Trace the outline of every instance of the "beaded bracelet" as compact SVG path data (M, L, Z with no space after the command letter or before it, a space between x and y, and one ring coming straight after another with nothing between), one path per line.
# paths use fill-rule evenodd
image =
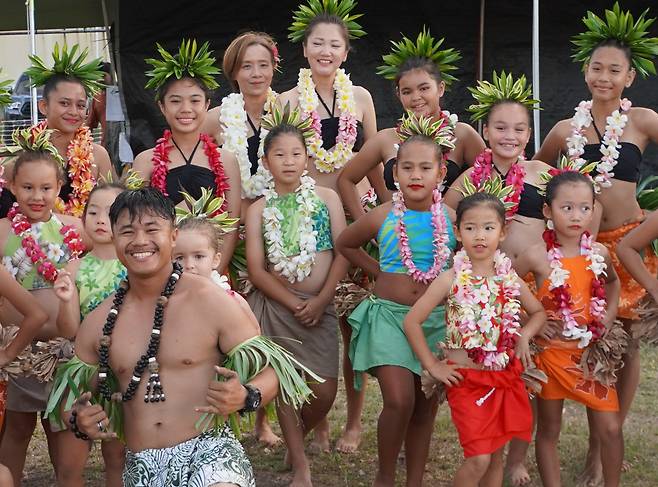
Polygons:
M90 440L89 436L79 430L77 423L77 413L74 409L71 413L71 417L69 418L69 422L71 426L71 430L76 438L87 441Z

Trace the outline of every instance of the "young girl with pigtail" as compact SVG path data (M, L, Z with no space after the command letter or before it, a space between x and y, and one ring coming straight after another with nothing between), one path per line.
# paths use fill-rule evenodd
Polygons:
M445 384L453 422L458 432L465 459L455 475L454 486L475 487L479 485L503 486L503 451L506 443L516 437L529 443L532 432L532 411L521 373L531 362L529 342L545 323L545 314L540 304L512 267L510 260L498 247L505 238L505 207L499 197L489 193L479 192L460 200L456 215L457 237L463 248L455 254L453 268L442 273L418 299L405 318L404 329L411 347L432 380ZM422 325L436 307L446 302L445 360L438 359L430 348L434 343L423 334ZM528 319L523 328L520 323L521 308L526 312Z

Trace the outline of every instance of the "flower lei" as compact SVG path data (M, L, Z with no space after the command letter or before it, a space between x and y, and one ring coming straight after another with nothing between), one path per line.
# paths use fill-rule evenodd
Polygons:
M336 98L340 114L338 133L335 146L329 150L322 148L321 123L317 108L319 100L311 74L311 70L303 67L299 72L297 88L299 95L299 106L302 111L303 118L311 117L313 121L313 127L316 134L306 141L308 150L313 159L316 167L321 173L331 173L342 168L352 156L352 152L357 134L356 104L354 99L353 86L349 76L343 69L338 69L335 76L333 87L336 93Z
M558 313L564 323L563 335L568 338L580 340L578 347L585 348L593 340L598 340L603 335L605 328L603 321L605 317L606 302L605 285L604 279L606 266L603 256L596 252L592 244L593 239L587 231L583 233L580 243L580 255L584 255L589 263L587 269L592 271L594 275L591 292L590 309L591 321L585 326L579 325L573 315L573 301L567 281L570 273L562 267L561 259L563 255L555 231L549 229L542 234L546 245L551 272L549 279L549 289L553 296L553 300L558 309Z
M58 271L56 267L48 257L32 234L32 225L26 216L18 211L19 205L15 202L6 217L11 221L11 227L14 234L22 239L21 246L37 271L47 281L54 282L58 275ZM63 225L60 229L60 233L63 237L64 243L70 251L71 258L76 259L84 252L85 247L80 235L73 225Z
M151 176L150 185L161 191L165 196L169 196L166 190L166 179L169 169L169 153L173 147L170 141L172 135L170 130L165 130L163 137L158 140L154 149L152 158L153 168ZM204 152L207 157L210 168L215 176L216 196L224 199L223 203L219 210L221 212L227 211L228 202L224 196L226 191L230 189L221 161L220 152L218 147L207 134L199 134L203 145Z
M433 263L430 269L424 272L417 268L413 260L412 252L409 243L409 239L403 219L403 215L407 209L404 203L404 199L401 191L394 193L393 200L392 213L399 218L395 228L398 236L401 260L407 271L414 281L426 284L434 280L442 270L447 261L450 256L450 250L447 244L449 238L446 232L447 224L445 215L442 208L441 193L438 188L433 190L433 203L430 209L432 216L433 240Z
M517 162L512 165L505 178L505 185L515 188L508 196L504 198L504 203L511 202L515 205L506 211L506 219L509 220L516 214L524 187L525 170L522 165ZM493 167L493 158L491 149L487 148L476 157L470 177L471 181L478 190L482 183L491 177Z
M456 291L453 296L459 311L457 327L461 336L461 345L474 362L496 370L504 369L513 355L519 328L520 303L518 299L521 290L516 273L513 269L510 260L502 251L496 250L493 260L495 273L494 284L487 281L475 290L473 284L473 274L471 261L465 250L460 250L454 256L454 266ZM499 314L494 306L502 297L502 309ZM492 293L494 303L492 307Z
M227 150L235 154L240 170L243 198L253 199L261 197L269 178L266 170L260 162L256 174L251 175L251 163L248 156L247 143L247 116L244 106L244 99L241 93L233 93L225 97L222 101L219 118L222 125L224 142L223 147ZM275 101L277 94L269 87L264 108L265 114L269 113ZM263 142L268 130L261 128L258 157L261 158L263 154Z
M69 144L67 149L66 156L67 165L66 167L71 184L72 191L66 203L58 197L55 204L56 212L77 217L81 217L90 193L96 184L96 179L93 174L92 170L95 166L94 162L93 147L93 140L90 129L84 125L77 129L73 138ZM42 121L43 127L45 129L46 121Z
M274 270L278 272L292 283L300 282L310 275L314 264L317 245L316 237L317 233L313 228L312 216L315 209L315 180L304 173L301 178L301 185L295 190L300 222L298 230L300 254L295 256L286 256L283 245L283 238L281 224L284 218L280 210L271 204L272 200L278 197L273 181L269 183L264 192L265 200L265 207L263 211L263 226L269 262L274 265Z
M595 183L601 187L610 187L614 174L613 170L616 165L619 154L618 149L622 135L628 119L627 113L631 107L631 102L625 97L621 102L620 110L616 110L606 118L606 125L600 147L602 158L597 164L595 169L598 174L594 178ZM588 140L585 135L587 128L594 122L591 114L592 100L588 101L581 101L575 109L575 113L571 121L572 133L567 139L567 143L569 158L574 161L574 165L579 169L587 164L586 160L581 157Z

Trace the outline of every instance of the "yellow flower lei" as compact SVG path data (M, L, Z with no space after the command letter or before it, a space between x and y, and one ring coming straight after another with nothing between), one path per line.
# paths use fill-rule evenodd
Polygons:
M299 73L297 89L299 93L299 105L305 117L312 117L315 130L314 135L307 140L307 148L314 161L316 168L323 173L331 173L342 168L352 156L352 150L354 145L353 136L351 143L340 140L340 126L339 130L339 139L334 147L329 150L324 149L319 125L320 121L316 111L319 101L312 78L310 69L302 68ZM356 104L354 99L353 86L349 77L343 69L338 69L335 76L334 86L339 113L339 117L344 118L356 119Z
M93 143L91 132L88 127L82 125L76 132L67 149L66 157L67 163L66 167L71 183L72 191L66 203L59 196L56 201L55 208L57 212L77 217L81 217L89 195L96 183L96 180L92 172L94 166Z

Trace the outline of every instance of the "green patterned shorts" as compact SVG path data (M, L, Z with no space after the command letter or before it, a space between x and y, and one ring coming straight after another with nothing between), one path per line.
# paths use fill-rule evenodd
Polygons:
M233 435L229 427L225 427L219 431L209 431L189 440L172 447L159 449L148 449L135 453L128 450L123 478L124 487L205 487L220 483L234 484L240 487L255 487L255 481L250 463L241 444Z

